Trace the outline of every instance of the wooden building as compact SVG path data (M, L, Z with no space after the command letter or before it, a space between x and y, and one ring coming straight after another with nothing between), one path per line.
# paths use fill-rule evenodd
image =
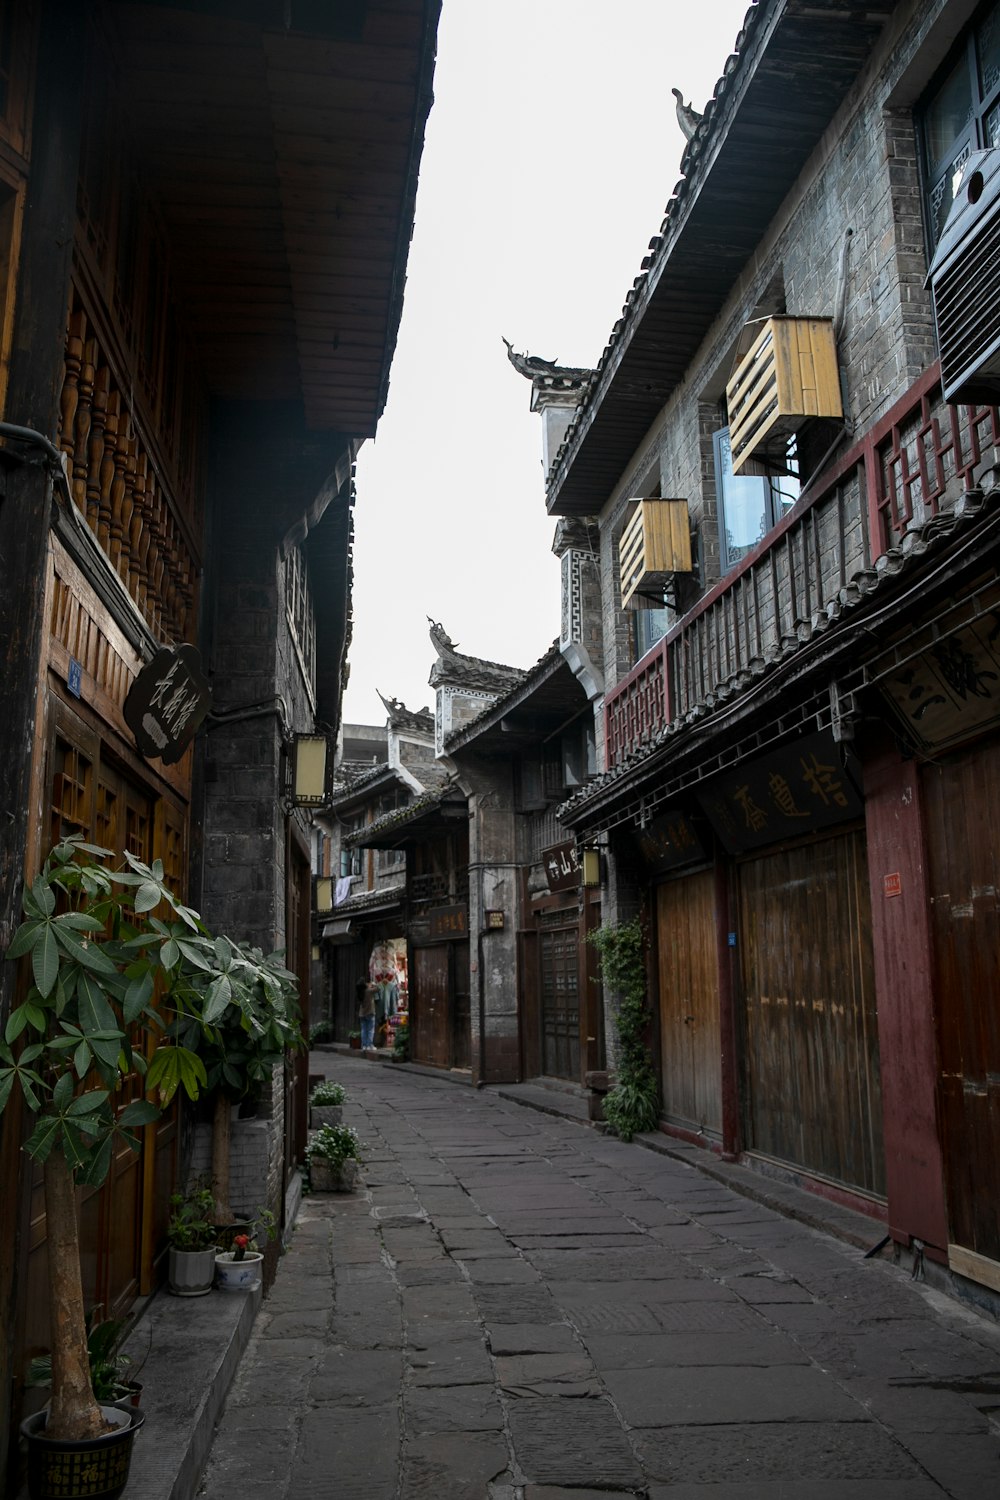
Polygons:
M1000 6L947 0L757 1L689 144L665 216L547 475L549 513L598 524L604 620L601 775L565 801L558 816L579 842L603 847L608 861L605 920L645 913L664 1128L864 1209L905 1254L943 1265L968 1297L1000 1292L1000 1182L997 1171L1000 981L995 867L1000 670L996 647L1000 431L996 353L995 162L1000 141ZM686 514L690 559L675 541L678 507Z
M438 0L357 0L330 6L251 0L241 6L97 0L3 0L0 4L0 775L4 808L0 869L0 949L19 920L21 886L57 835L78 831L116 850L156 859L217 931L285 950L307 993L311 896L307 827L288 799L289 754L296 734L335 735L347 638L353 455L382 413L400 312L424 123L430 105ZM87 1301L117 1315L157 1286L167 1198L182 1164L185 1123L171 1114L147 1134L140 1157L124 1154L101 1193L81 1195ZM38 1191L20 1151L22 1122L8 1109L0 1138L0 1306L10 1337L0 1346L0 1385L16 1409L27 1356L49 1342L40 1274L45 1229ZM179 756L136 739L124 709L131 687L155 655L198 647L212 703L196 738ZM304 1129L294 1070L272 1102L281 1176L291 1174ZM0 1022L13 1001L14 965L0 965ZM178 730L196 708L185 689L170 712ZM9 1421L0 1420L0 1475L7 1470Z

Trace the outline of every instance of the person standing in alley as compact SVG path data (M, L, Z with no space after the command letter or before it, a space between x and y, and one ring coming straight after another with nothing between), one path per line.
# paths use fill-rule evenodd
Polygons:
M361 1034L361 1049L365 1052L373 1049L374 1041L375 1018L377 987L369 982L358 986L359 1002L359 1014Z

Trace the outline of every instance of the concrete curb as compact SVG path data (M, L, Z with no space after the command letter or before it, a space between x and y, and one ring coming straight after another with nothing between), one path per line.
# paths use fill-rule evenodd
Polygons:
M261 1289L250 1293L213 1292L198 1298L181 1298L162 1291L150 1301L124 1347L139 1367L136 1378L143 1383L142 1408L148 1420L135 1441L127 1492L144 1500L192 1500L208 1456L216 1424L261 1304Z

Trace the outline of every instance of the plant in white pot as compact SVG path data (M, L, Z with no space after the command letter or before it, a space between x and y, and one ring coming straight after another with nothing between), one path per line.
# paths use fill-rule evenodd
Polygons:
M207 1079L198 1055L164 1037L164 1013L186 1004L187 965L179 939L200 924L164 884L161 862L148 866L126 854L127 868L113 872L106 863L114 854L75 838L58 843L22 897L24 918L7 951L7 957L30 959L31 982L24 999L8 1017L0 1049L0 1113L16 1101L36 1121L23 1149L43 1167L51 1330L52 1396L48 1412L29 1417L21 1427L29 1446L29 1490L33 1497L75 1495L65 1444L75 1443L87 1450L87 1468L103 1464L121 1476L141 1414L128 1416L96 1400L91 1379L77 1216L77 1186L103 1184L121 1141L138 1150L138 1131L155 1120L180 1085L194 1098ZM147 1097L123 1101L144 1075ZM168 912L168 921L153 916L156 909Z
M324 1125L313 1134L306 1148L311 1190L317 1192L352 1192L358 1183L361 1157L360 1144L356 1130L344 1124Z
M342 1123L343 1107L346 1096L346 1092L342 1084L327 1080L319 1083L314 1087L310 1095L310 1124L312 1129L318 1129L325 1124L335 1125Z
M253 1290L261 1283L264 1255L260 1240L274 1241L278 1228L274 1214L259 1207L253 1222L245 1229L229 1234L230 1248L217 1250L215 1256L215 1281L220 1290L241 1291Z
M197 1182L185 1192L177 1191L170 1198L171 1211L167 1227L169 1289L173 1294L183 1296L200 1296L211 1291L214 1279L217 1230L214 1220L214 1196L208 1184Z

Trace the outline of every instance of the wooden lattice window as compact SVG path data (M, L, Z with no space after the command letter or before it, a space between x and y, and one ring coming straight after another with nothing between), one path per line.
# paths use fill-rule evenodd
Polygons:
M303 675L311 693L315 694L316 668L316 624L306 564L299 547L292 547L285 556L283 564L284 593L286 616L299 657Z
M77 746L58 738L55 747L55 770L52 786L51 821L51 842L55 844L64 838L74 835L90 836L93 829L94 807L94 761Z

